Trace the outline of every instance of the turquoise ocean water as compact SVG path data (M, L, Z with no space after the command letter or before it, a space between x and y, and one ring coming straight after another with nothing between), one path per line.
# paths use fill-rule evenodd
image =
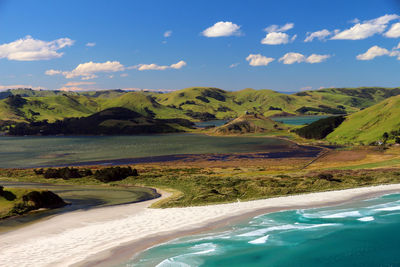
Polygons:
M147 250L134 259L121 266L227 266L231 267L238 266L338 266L400 266L400 194L394 194L334 207L277 212L255 217L241 223L198 235L180 238Z

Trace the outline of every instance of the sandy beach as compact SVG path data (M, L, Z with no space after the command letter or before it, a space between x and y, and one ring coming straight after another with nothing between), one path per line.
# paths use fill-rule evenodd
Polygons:
M325 192L297 195L234 203L182 208L156 209L147 208L161 198L140 203L93 209L86 211L77 211L55 216L47 220L36 223L17 230L5 233L0 235L0 262L5 266L109 266L127 259L136 253L154 245L183 235L197 232L217 227L225 223L258 214L282 210L324 206L339 204L356 199L368 198L378 195L395 192L400 192L400 184L393 184ZM168 197L168 193L162 192L162 198Z

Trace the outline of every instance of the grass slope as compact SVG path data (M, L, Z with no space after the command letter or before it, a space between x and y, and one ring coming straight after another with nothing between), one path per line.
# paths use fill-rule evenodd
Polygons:
M168 93L128 92L121 90L111 90L84 92L40 91L25 89L8 90L0 93L0 120L8 120L23 121L32 120L36 121L45 119L52 121L68 117L78 117L87 116L107 108L116 107L124 107L136 112L159 119L174 118L183 118L195 121L214 118L219 119L235 118L247 112L261 114L267 117L282 114L325 114L354 113L362 109L373 105L389 97L400 94L400 88L334 88L301 92L289 95L269 90L262 90L246 89L234 92L226 91L217 88L199 87L192 87ZM21 95L27 102L19 106L13 106L8 103L8 98L13 95Z
M387 99L375 105L353 114L348 117L337 129L327 136L328 141L342 144L345 143L362 143L367 144L381 140L384 133L387 132L396 131L400 129L400 96L396 96Z
M187 120L181 119L154 119L148 116L144 116L139 113L123 107L116 107L106 109L86 117L76 118L68 118L52 123L42 122L22 123L18 123L7 132L11 135L23 136L24 135L56 135L60 134L69 135L94 135L137 134L164 133L179 132L191 128L193 123Z

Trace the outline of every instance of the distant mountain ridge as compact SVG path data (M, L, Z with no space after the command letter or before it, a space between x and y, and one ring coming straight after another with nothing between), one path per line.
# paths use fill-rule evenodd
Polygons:
M209 87L193 87L167 93L139 92L119 90L108 90L81 92L72 92L24 89L16 89L0 92L0 121L37 121L46 120L50 122L69 117L86 117L105 109L116 107L122 107L156 119L167 119L180 118L195 121L235 118L247 112L260 114L266 117L277 115L351 114L376 104L392 96L400 95L400 88L365 87L361 88L332 88L310 91L304 91L293 94L287 94L265 89L261 90L247 89L236 91L226 91L221 89Z

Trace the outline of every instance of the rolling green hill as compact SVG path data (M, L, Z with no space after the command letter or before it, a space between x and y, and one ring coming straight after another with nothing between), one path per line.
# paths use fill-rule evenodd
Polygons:
M386 131L389 135L389 139L393 139L400 133L395 133L400 130L400 96L394 96L370 107L348 116L344 122L330 134L325 138L329 141L341 144L346 143L362 143L367 144L379 141L383 141L383 135Z
M65 118L62 120L58 120L52 123L45 121L27 123L23 122L17 124L8 130L8 134L17 136L30 135L100 135L139 134L168 133L187 131L194 125L189 120L181 119L154 119L123 107L115 107L106 109L86 117L74 118Z
M385 99L400 94L400 88L334 88L301 92L289 95L269 90L262 90L246 89L234 92L221 90L217 88L199 87L192 87L168 93L132 92L120 90L108 90L83 92L39 91L28 89L19 89L0 92L0 120L25 121L38 121L46 119L50 122L68 117L85 117L105 109L115 107L123 107L147 116L159 119L184 118L194 121L235 118L247 112L259 114L267 117L275 115L284 115L347 114L351 114L380 102Z
M222 135L231 134L236 134L257 133L270 133L282 131L289 129L281 123L272 120L268 118L261 115L253 114L247 114L241 116L226 124L216 128L213 132L216 134L224 134Z

